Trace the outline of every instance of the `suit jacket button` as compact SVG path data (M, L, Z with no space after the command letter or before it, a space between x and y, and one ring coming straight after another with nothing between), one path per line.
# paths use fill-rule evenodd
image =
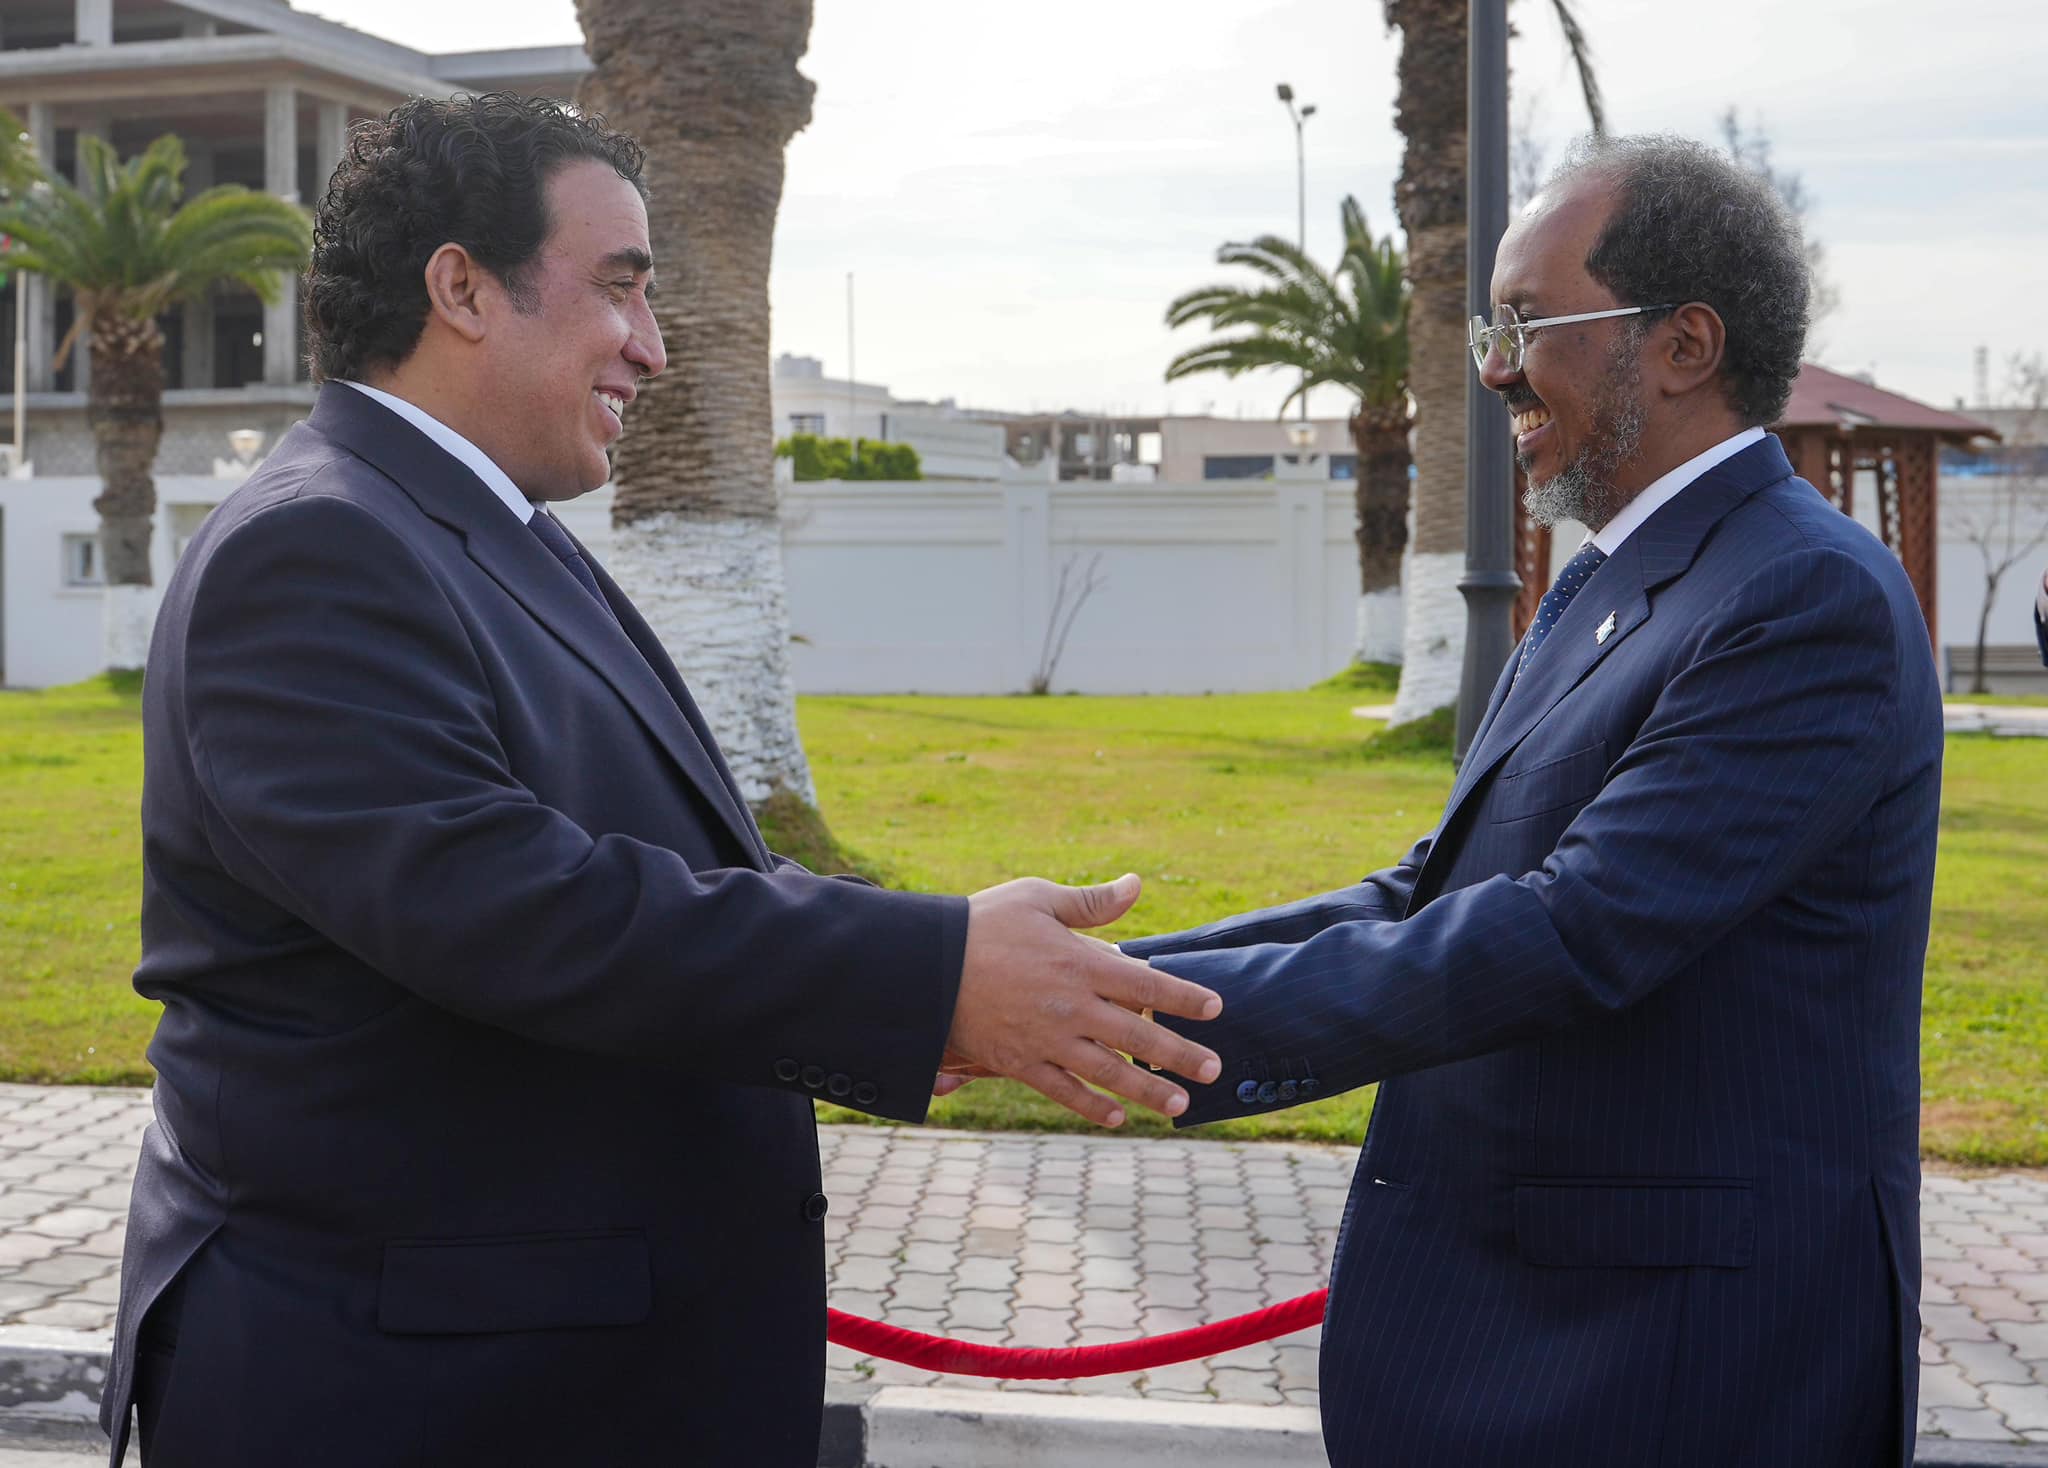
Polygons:
M842 1099L848 1096L852 1088L851 1078L842 1073L834 1073L827 1080L826 1088L830 1096L836 1099Z
M879 1096L879 1089L873 1082L862 1081L855 1085L852 1092L852 1098L858 1106L868 1106L876 1102Z
M787 1083L796 1081L799 1077L801 1068L798 1062L792 1058L785 1057L777 1060L774 1066L774 1074L778 1080Z
M1259 1084L1252 1080L1246 1080L1239 1085L1236 1094L1240 1103L1248 1105L1255 1103L1259 1097Z
M1258 1101L1263 1104L1270 1104L1277 1100L1279 1089L1277 1083L1270 1080L1259 1085L1256 1093Z
M1291 1101L1297 1098L1298 1083L1291 1079L1279 1083L1278 1090L1278 1099L1282 1101Z
M822 1193L813 1193L802 1203L802 1213L805 1220L811 1223L821 1222L829 1210L829 1199Z
M826 1078L826 1074L821 1066L813 1065L803 1067L801 1074L801 1082L806 1088L817 1090L823 1087Z

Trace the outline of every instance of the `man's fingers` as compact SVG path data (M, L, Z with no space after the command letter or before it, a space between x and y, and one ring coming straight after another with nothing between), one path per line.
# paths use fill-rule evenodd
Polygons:
M1138 875L1127 873L1111 882L1087 887L1053 887L1049 911L1069 928L1094 928L1113 922L1132 907L1140 894L1142 884Z
M1124 1110L1113 1098L1092 1090L1067 1071L1054 1064L1040 1063L1018 1073L1015 1077L1041 1094L1092 1122L1110 1128L1120 1126L1124 1119Z
M1138 1060L1204 1084L1212 1083L1221 1073L1220 1059L1214 1052L1164 1027L1123 1010L1111 1010L1114 1017L1102 1039L1104 1043Z
M1166 1116L1178 1116L1187 1109L1188 1098L1182 1089L1164 1077L1138 1069L1113 1051L1093 1042L1078 1042L1063 1060L1067 1068L1084 1080Z
M1222 1010L1222 1000L1214 991L1153 968L1141 959L1091 950L1086 956L1091 987L1104 998L1135 1012L1146 1009L1196 1020L1214 1019Z
M942 1098L954 1093L972 1082L977 1076L964 1074L941 1074L936 1077L932 1092L934 1098Z

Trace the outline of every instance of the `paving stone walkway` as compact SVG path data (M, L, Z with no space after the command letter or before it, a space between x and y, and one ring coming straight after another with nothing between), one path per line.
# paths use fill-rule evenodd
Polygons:
M895 1324L990 1344L1085 1345L1196 1325L1310 1292L1324 1283L1356 1149L1186 1140L960 1134L896 1128L822 1128L831 1304ZM2016 1173L1969 1177L1929 1174L1923 1192L1922 1434L1984 1441L2048 1443L2048 1176ZM129 1182L149 1098L139 1090L0 1085L0 1324L104 1332L112 1325ZM1008 1383L1004 1389L1252 1403L1316 1404L1316 1331L1145 1374L1066 1382ZM928 1384L941 1378L832 1348L828 1370L838 1380Z

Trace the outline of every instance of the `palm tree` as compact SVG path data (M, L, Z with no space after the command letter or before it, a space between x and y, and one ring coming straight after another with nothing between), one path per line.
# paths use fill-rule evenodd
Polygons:
M105 590L104 655L109 669L139 669L145 658L155 609L149 550L156 496L152 470L162 431L164 312L222 282L235 282L270 300L282 289L285 273L304 267L311 249L311 222L297 204L231 184L211 188L180 205L186 153L177 138L166 135L125 165L100 138L81 136L77 186L34 166L29 181L0 204L0 232L10 237L9 265L38 273L74 294L74 324L58 351L59 364L79 338L91 341L94 357L87 413L103 490L96 499ZM0 112L0 132L18 137L19 124Z
M1261 286L1214 284L1181 295L1166 310L1169 327L1204 320L1212 330L1246 327L1240 335L1216 338L1176 356L1164 372L1168 382L1209 370L1230 376L1270 366L1293 369L1300 377L1280 407L1281 416L1314 385L1331 384L1350 390L1357 402L1349 421L1357 456L1356 500L1360 579L1357 660L1397 661L1401 651L1400 575L1409 487L1408 296L1402 255L1391 238L1375 241L1357 199L1347 196L1341 205L1344 252L1334 277L1292 243L1272 235L1220 247L1218 264L1247 266L1269 282Z
M1472 373L1466 344L1467 118L1469 0L1383 0L1386 24L1402 32L1395 120L1404 140L1404 156L1394 198L1407 237L1409 277L1414 293L1412 394L1416 404L1414 533L1409 557L1401 683L1391 721L1407 723L1456 700L1462 673L1465 609L1457 584L1463 572L1465 541L1465 396ZM1604 110L1586 38L1567 0L1549 0L1567 39L1595 134L1605 130Z
M816 796L796 725L778 501L774 478L767 283L788 140L809 122L813 84L796 70L812 24L812 0L576 0L592 68L578 101L638 139L646 150L651 238L663 283L654 308L669 352L669 370L644 388L614 459L613 569L687 677L743 791L758 810L784 791L814 805Z

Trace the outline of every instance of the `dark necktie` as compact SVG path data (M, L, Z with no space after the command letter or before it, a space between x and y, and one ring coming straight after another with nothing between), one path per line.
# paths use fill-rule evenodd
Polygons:
M1541 599L1536 617L1527 632L1519 654L1515 675L1517 682L1541 644L1545 641L1571 601L1607 556L1589 540L1567 563L1552 586Z
M543 545L556 556L605 611L616 619L590 567L573 540L545 509L537 506L527 524Z

